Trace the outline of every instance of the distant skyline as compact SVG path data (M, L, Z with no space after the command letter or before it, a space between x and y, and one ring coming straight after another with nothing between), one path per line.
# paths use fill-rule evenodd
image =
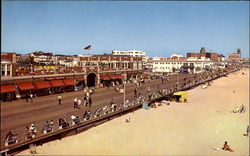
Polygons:
M201 47L205 47L208 52L212 51L226 55L230 53L236 52L237 48L241 48L242 53L242 57L249 57L249 1L182 1L115 1L12 1L2 1L2 35L1 52L14 52L23 54L38 51L51 52L55 54L73 55L88 54L97 54L110 53L114 50L140 50L144 51L151 57L169 57L174 53L179 53L186 57L186 52L199 52ZM88 45L92 45L92 50L84 50L83 48Z

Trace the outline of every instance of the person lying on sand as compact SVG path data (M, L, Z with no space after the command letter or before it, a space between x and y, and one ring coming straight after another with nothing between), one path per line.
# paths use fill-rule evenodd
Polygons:
M227 143L227 142L226 140L222 148L222 149L226 151L234 152Z

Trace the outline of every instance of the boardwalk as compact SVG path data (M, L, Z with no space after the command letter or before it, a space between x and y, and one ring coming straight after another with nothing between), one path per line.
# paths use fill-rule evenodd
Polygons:
M5 136L10 129L13 133L17 133L19 141L24 141L24 134L25 126L29 125L32 123L34 123L39 131L39 135L42 135L41 130L46 120L50 120L53 119L55 123L55 131L59 130L58 129L58 118L66 116L69 121L71 114L82 116L85 110L87 110L90 108L73 109L73 101L74 97L83 98L83 91L78 91L74 92L70 92L62 94L63 99L62 101L62 105L58 105L57 98L56 100L57 95L53 95L41 97L35 97L33 103L27 102L26 104L25 100L21 100L10 102L2 103L1 116L2 120L1 133L1 148L3 148ZM199 79L204 79L209 76L203 74L203 76L199 75L183 75L170 77L168 81L162 84L161 79L149 80L138 90L142 95L146 94L146 87L151 87L151 91L155 91L156 89L171 88L175 86L178 78L180 85L194 80L194 78ZM110 88L98 88L93 96L93 107L109 104L113 97L115 103L123 103L123 94L114 91L114 88ZM134 97L134 90L136 86L135 84L126 84L126 100L132 100ZM185 82L183 81L186 76Z

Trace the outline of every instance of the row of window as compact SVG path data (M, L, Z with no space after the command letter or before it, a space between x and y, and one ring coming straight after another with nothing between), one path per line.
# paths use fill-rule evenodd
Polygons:
M160 63L156 62L153 64L172 64L176 65L174 64L179 65L188 65L188 63L172 63L174 62L171 63L167 62L169 63L159 62ZM190 66L194 66L194 63L190 63Z
M172 67L156 67L153 69L172 69Z
M11 72L10 69L11 71L11 64L1 64L1 76L7 75L5 76L10 76ZM7 71L5 67L7 66Z
M182 65L184 63L172 63L174 62L170 63L158 62L160 63L156 62L153 64L178 64Z

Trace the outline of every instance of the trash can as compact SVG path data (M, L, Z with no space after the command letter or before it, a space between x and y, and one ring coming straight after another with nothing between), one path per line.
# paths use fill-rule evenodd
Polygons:
M147 102L144 102L142 106L142 108L148 110L149 108L149 106Z
M35 144L31 144L29 145L30 151L30 153L33 154L37 154L36 149L36 145Z

